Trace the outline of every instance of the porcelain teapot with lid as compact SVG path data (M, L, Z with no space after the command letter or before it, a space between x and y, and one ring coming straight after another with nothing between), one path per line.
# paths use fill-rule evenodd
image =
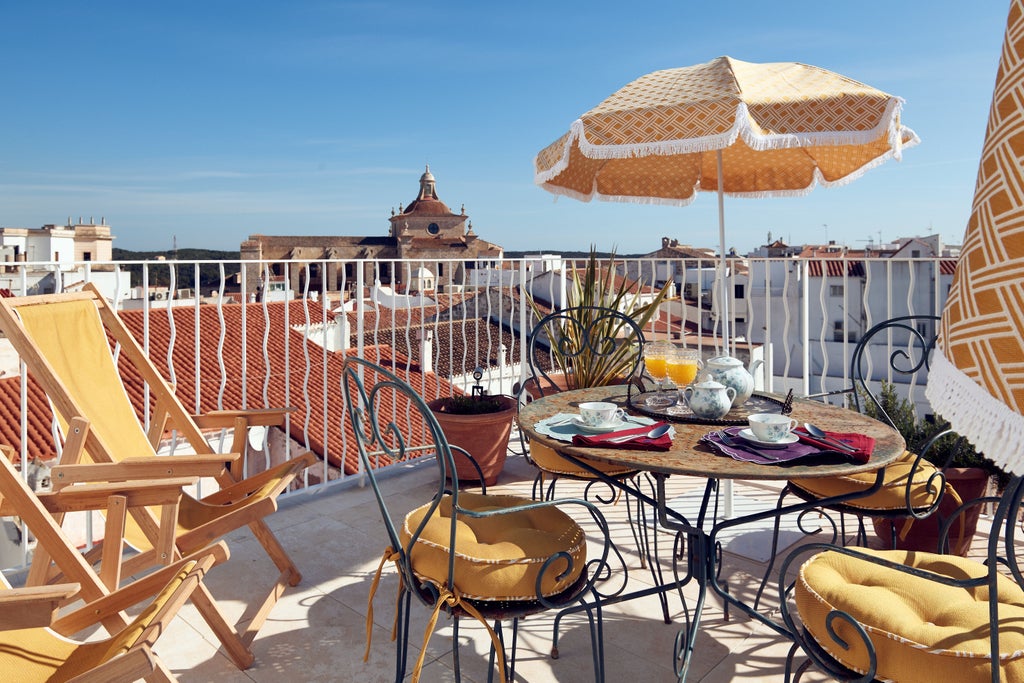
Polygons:
M731 409L736 389L711 380L706 380L699 383L692 384L684 388L682 392L684 399L691 410L697 417L708 419L719 419L725 416Z
M733 406L739 406L746 402L753 393L754 385L754 379L752 374L763 361L755 360L748 371L739 359L729 356L719 356L709 359L705 362L704 377L718 382L735 390L735 396L732 403Z

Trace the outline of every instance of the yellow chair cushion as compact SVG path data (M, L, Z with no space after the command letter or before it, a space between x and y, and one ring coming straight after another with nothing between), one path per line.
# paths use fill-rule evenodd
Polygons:
M881 489L867 497L846 501L844 505L860 509L881 511L906 509L906 493L911 471L916 455L906 451L901 456L884 468L884 479ZM842 476L792 479L789 483L814 497L823 498L871 489L877 477L877 470ZM928 480L937 470L932 464L922 460L914 474L914 481L912 486L911 503L915 509L925 509L933 505L937 496L928 489Z
M577 581L586 561L586 540L582 528L561 510L554 507L543 507L482 518L457 515L454 557L454 587L459 594L470 599L492 601L515 600L535 600L537 596L536 580L544 563L556 553L567 553L572 559L570 568L566 561L558 560L545 572L540 591L546 597L560 593ZM448 580L452 515L451 496L445 496L431 515L410 553L412 571L421 579L443 586ZM534 501L520 497L459 492L459 505L465 509L482 512L530 504ZM407 545L428 511L429 504L415 509L407 515L400 533L403 545Z
M560 455L548 446L532 441L530 445L530 457L542 471L560 475L588 479L597 478L592 473ZM587 459L587 462L600 471L610 476L619 476L635 472L635 469L610 464L595 460Z
M803 564L796 582L794 596L798 613L809 633L831 656L853 670L865 673L869 655L850 625L837 619L832 623L839 637L851 645L846 651L828 635L825 618L832 609L845 611L867 630L877 654L877 678L882 680L965 683L991 681L988 590L985 586L970 589L951 587L835 552L822 552ZM1007 681L1024 681L1024 591L1014 582L1000 574L998 583L1001 678ZM983 564L955 556L901 550L877 551L861 551L900 564L958 579L981 577L988 572Z

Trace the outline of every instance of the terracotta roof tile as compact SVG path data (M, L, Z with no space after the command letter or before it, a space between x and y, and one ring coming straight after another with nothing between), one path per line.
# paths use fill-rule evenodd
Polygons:
M286 311L289 325L323 322L333 318L314 301L267 304L266 315L261 304L241 304L199 307L199 382L196 381L195 355L196 343L196 308L176 306L173 310L175 333L173 357L177 396L189 409L201 412L218 409L292 406L297 409L290 418L289 433L297 442L304 443L335 466L343 464L346 474L359 470L350 424L344 414L341 387L342 353L325 352L322 347L304 340L302 333L284 325ZM451 394L452 388L432 374L424 375L404 357L384 345L365 348L368 358L390 368L427 397ZM171 338L170 317L166 309L149 312L149 354L166 378L171 376L166 354ZM141 311L125 311L120 315L134 335L141 339L145 318ZM142 405L142 381L125 373L128 393L136 405ZM246 310L246 345L242 346L242 310ZM268 373L264 353L270 359ZM243 357L246 376L243 386ZM309 389L303 387L308 375Z
M811 277L822 277L823 273L829 277L843 277L845 268L847 276L854 277L863 277L865 273L864 265L863 261L834 258L830 257L822 258L816 258L809 259L808 269Z
M28 411L27 420L27 450L30 459L50 459L56 456L51 427L53 420L53 416L48 400L40 387L29 377L26 387ZM21 378L16 376L0 379L0 411L5 417L0 420L0 442L12 446L19 455L21 451Z

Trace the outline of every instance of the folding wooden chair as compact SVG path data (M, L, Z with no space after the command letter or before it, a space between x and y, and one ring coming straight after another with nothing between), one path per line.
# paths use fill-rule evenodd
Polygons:
M102 510L107 514L108 531L124 525L131 507L159 506L162 512L155 542L160 547L160 532L173 543L173 530L183 485L194 483L195 479L177 478L155 481L71 485L53 493L33 493L13 464L14 449L0 443L0 516L17 516L36 538L36 562L50 566L52 560L55 579L74 585L33 585L33 571L29 571L28 587L12 591L0 591L0 671L18 671L19 680L64 680L89 673L83 680L133 680L153 673L152 680L175 680L148 650L184 601L192 597L198 608L203 602L198 580L212 565L228 559L227 545L222 542L202 549L188 557L174 561L142 579L119 587L121 575L120 544L107 544L118 551L104 553L99 571L89 564L62 528L60 521L66 512ZM105 646L77 644L54 635L70 636L101 622L111 635ZM132 623L122 610L150 598L166 587L163 593ZM81 600L84 604L56 618L55 610L71 600ZM222 620L222 630L231 628Z
M176 680L152 650L153 645L217 559L213 554L152 575L61 616L55 616L60 605L76 595L81 587L77 583L13 589L0 575L0 671L23 683L73 681L77 683L127 683L144 677L151 681L172 681ZM141 602L154 594L155 598L132 622L117 631L108 639L83 642L68 639L63 633L79 631L96 623L100 618Z
M61 463L52 473L55 489L75 482L119 481L178 476L214 477L221 489L200 499L187 495L180 500L173 554L187 555L247 524L280 573L243 633L223 629L223 620L204 586L197 591L202 611L240 669L253 663L249 647L285 587L299 584L301 574L263 519L277 508L276 498L316 457L310 452L243 479L239 453L217 455L203 437L200 427L234 427L234 447L241 450L248 426L282 424L287 410L224 411L199 418L191 416L99 291L88 284L82 292L0 299L0 331L5 333L35 379L43 387L66 434ZM125 541L140 553L124 561L122 571L129 575L167 560L152 546L159 533L153 514L144 508L134 508L124 530ZM129 364L145 381L156 401L148 432L143 429L125 390L117 364ZM190 443L197 455L156 456L155 448L169 428ZM34 565L33 572L49 572L44 563ZM41 583L48 578L36 573L32 578Z

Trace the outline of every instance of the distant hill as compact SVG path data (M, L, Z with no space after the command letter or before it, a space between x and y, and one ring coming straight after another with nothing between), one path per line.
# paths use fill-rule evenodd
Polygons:
M149 284L155 286L170 286L170 266L161 264L159 259L186 261L213 261L213 263L203 263L199 265L199 289L204 292L219 287L221 280L220 263L224 264L224 276L229 279L240 271L238 262L240 257L239 251L228 251L204 249L184 249L160 251L133 251L114 247L112 251L113 261L145 261L149 271ZM186 288L195 288L194 276L195 270L192 266L178 267L175 282L177 289ZM132 283L137 285L142 283L143 263L133 263L124 265L124 270L131 273Z
M239 260L240 255L238 250L228 251L204 249L186 249L177 249L176 257L180 260ZM171 250L161 251L134 251L113 247L113 259L117 261L144 260L154 260L159 257L163 257L169 260L175 258L175 251Z
M589 258L591 252L587 251L538 250L524 251L515 251L505 250L504 257L512 259L523 258L529 255L536 255L542 253L555 253L564 258L571 259L584 259ZM646 254L624 254L618 253L615 258L640 258ZM610 252L597 252L598 258L606 259L610 256Z

